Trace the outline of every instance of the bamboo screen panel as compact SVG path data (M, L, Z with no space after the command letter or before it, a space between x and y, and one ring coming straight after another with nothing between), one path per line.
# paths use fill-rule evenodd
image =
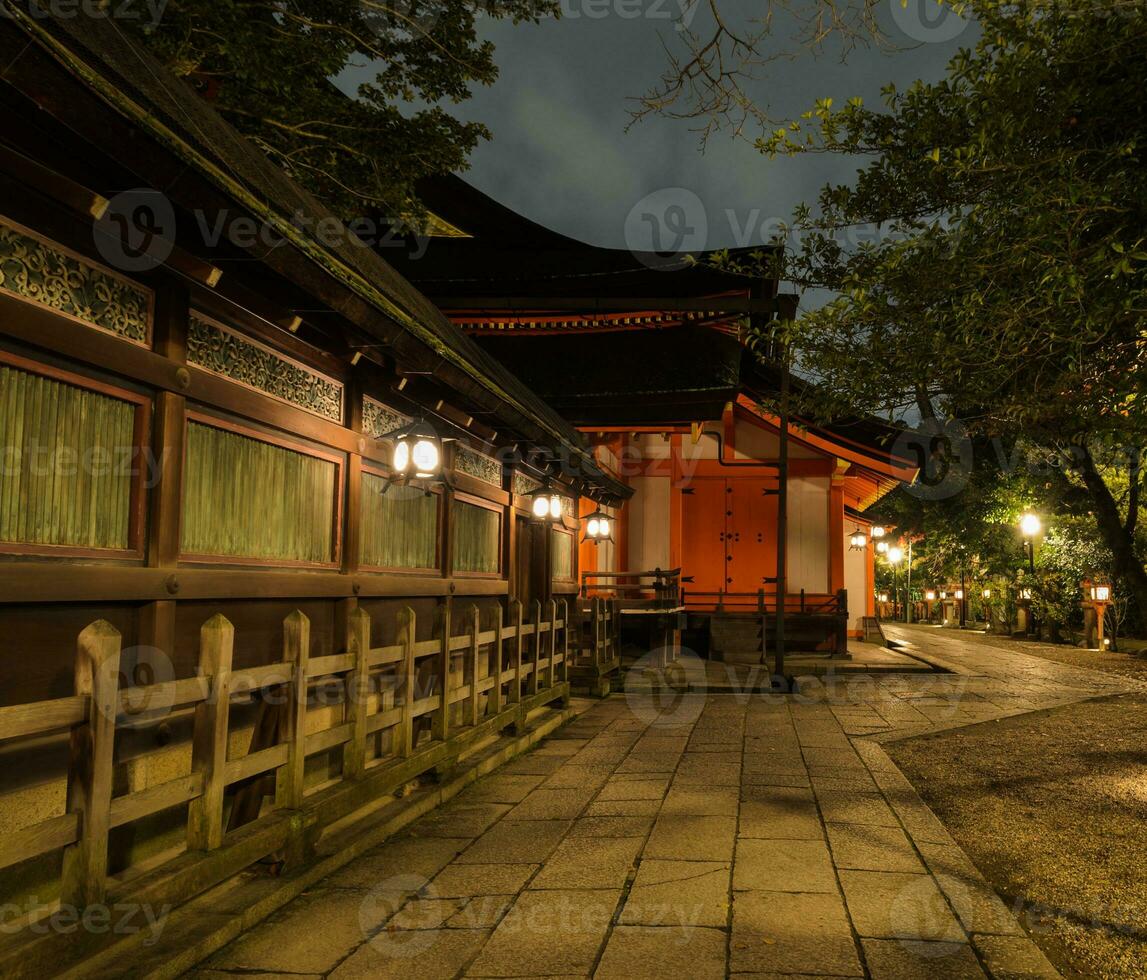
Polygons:
M183 502L182 549L185 555L235 557L279 561L329 563L334 560L334 524L338 471L336 463L198 422L188 422Z
M501 516L499 512L488 508L456 500L454 504L453 538L454 560L454 571L462 572L496 573L500 570L501 530Z
M0 364L0 496L0 542L91 549L130 549L136 406L130 402Z
M574 538L572 534L551 528L551 575L553 579L572 580L574 573L574 563L573 559L574 543Z
M438 515L438 496L420 491L410 487L392 486L384 493L388 480L365 471L362 476L361 547L360 561L364 566L382 568L434 569L437 565Z

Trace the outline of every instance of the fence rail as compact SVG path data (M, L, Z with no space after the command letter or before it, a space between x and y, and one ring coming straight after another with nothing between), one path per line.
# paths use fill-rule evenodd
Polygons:
M455 633L447 608L432 640L417 640L417 617L409 606L398 611L396 644L371 646L372 618L360 608L350 612L347 651L311 658L310 621L301 611L292 612L283 623L283 660L272 664L234 669L235 629L223 615L212 616L200 629L198 676L128 689L120 683L121 636L107 621L94 622L78 636L74 696L0 708L0 742L69 733L66 812L21 828L0 828L0 870L62 849L59 902L82 908L104 902L109 890L109 833L170 808L187 805L186 852L166 878L162 866L141 876L153 893L176 905L273 853L294 861L306 856L322 828L425 772L448 765L470 744L506 728L523 726L527 713L554 700L568 701L571 621L567 602L534 603L529 623L520 602L497 608L484 629L477 605L462 612L462 631ZM192 710L191 770L143 789L113 796L117 728L150 713ZM248 753L231 758L233 706L253 704L259 712ZM307 758L341 748L341 773L311 789L305 781ZM308 732L308 713L314 702L330 709L328 728ZM10 947L0 949L0 976L20 964ZM266 804L263 779L274 781L274 803Z
M780 607L776 591L760 589L754 592L704 591L683 590L681 598L682 605L689 609L713 609L717 611L742 612L775 615ZM845 589L835 593L807 593L803 590L798 593L786 594L784 601L785 614L808 615L847 615L847 594Z
M610 572L588 571L582 573L581 595L583 599L589 598L591 594L620 601L626 605L641 608L674 608L680 605L681 591L681 568L666 570L657 568L649 571L624 571Z

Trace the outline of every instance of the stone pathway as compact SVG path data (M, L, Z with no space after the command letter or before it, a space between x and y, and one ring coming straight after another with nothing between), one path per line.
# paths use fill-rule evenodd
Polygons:
M890 628L888 633L954 673L809 678L796 696L694 694L658 701L646 691L597 703L538 749L485 778L220 951L196 975L202 978L258 974L356 977L722 977L737 975L901 978L1054 977L1058 975L881 748L878 741L1129 690L1124 680L1052 663L924 627Z

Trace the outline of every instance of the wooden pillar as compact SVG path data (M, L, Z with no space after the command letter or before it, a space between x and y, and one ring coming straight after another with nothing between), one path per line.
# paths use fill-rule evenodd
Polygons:
M71 731L67 794L67 812L79 815L79 839L64 850L61 892L61 902L81 908L102 902L105 897L111 798L113 779L115 724L119 706L119 666L121 639L119 632L105 620L91 623L79 636L75 669L75 695L89 697L87 720Z
M828 507L828 523L829 573L828 592L833 595L845 587L845 567L844 484L844 473L850 464L841 460L837 460L835 469L830 479Z
M151 445L142 448L152 454L152 461L139 460L138 464L155 475L156 484L148 490L149 515L146 560L149 568L173 568L177 566L180 549L181 495L185 447L186 397L173 391L161 390L155 394ZM156 290L153 341L154 352L171 361L176 380L189 377L186 372L189 295L183 283L169 283ZM176 604L173 599L150 602L140 608L139 645L153 647L174 661ZM169 589L173 597L179 582L173 576Z
M358 571L361 551L362 493L363 452L367 437L363 433L362 411L363 397L361 378L357 371L352 370L345 389L344 421L347 428L358 435L357 446L360 451L348 453L346 473L341 562L342 572L352 575Z

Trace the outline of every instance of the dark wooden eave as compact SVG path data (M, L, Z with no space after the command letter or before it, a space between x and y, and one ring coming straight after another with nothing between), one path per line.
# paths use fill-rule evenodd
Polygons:
M380 353L415 376L427 377L457 395L467 410L487 418L504 435L570 459L588 492L624 498L630 491L599 468L574 428L503 367L479 348L379 256L347 237L339 242L321 241L311 230L333 216L223 120L209 105L119 30L112 18L30 16L20 5L5 4L6 17L0 19L0 80L31 100L58 123L111 158L129 162L140 183L163 192L182 213L205 213L209 223L219 218L228 235L236 220L252 217L281 235L284 246L246 248L246 275L260 266L279 280L296 286L309 305L341 318L359 338L348 341L370 356ZM202 241L194 251L208 252Z

